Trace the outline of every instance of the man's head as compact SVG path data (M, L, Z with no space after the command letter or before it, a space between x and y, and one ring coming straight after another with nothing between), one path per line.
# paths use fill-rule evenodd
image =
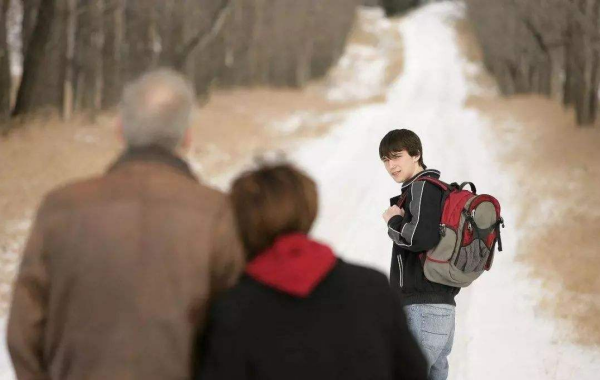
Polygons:
M121 125L123 138L129 148L140 148L150 146L158 146L173 151L180 147L186 147L190 142L190 134L189 130L195 98L194 91L182 76L172 70L162 69L149 72L127 86L124 91L121 106Z
M423 159L423 151L421 142L418 136L412 131L404 129L393 130L386 134L382 140L379 147L379 152L380 158L384 164L386 169L392 178L398 183L402 183L411 178L419 172L426 169Z

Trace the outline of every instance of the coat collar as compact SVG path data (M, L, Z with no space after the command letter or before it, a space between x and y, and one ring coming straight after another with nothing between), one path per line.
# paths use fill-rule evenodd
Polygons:
M186 162L175 154L167 149L157 146L148 146L150 147L134 148L129 148L121 154L121 156L109 167L108 172L112 172L129 164L129 163L142 161L143 162L156 162L164 164L175 169L190 178L197 179Z
M409 187L415 181L420 178L424 176L432 177L438 179L440 176L440 171L435 169L427 169L417 174L410 179L406 181L402 184L402 191L403 191Z
M425 176L432 177L438 179L441 174L439 170L431 169L426 169L405 182L403 184L401 188L401 192L403 193L408 190L413 183L418 179ZM400 201L401 194L390 199L390 206L396 205Z
M287 294L301 298L307 298L317 286L335 266L337 259L329 247L310 239L304 234L296 233L279 237L272 246L255 257L246 267L246 274L258 282Z

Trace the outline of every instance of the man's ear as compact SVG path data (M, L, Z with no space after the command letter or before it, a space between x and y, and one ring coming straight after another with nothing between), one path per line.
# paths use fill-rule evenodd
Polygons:
M123 143L125 139L124 140L123 124L121 116L117 116L114 122L115 134L119 142Z
M188 151L191 148L193 139L192 134L191 128L187 128L185 132L181 143L181 147L184 151Z

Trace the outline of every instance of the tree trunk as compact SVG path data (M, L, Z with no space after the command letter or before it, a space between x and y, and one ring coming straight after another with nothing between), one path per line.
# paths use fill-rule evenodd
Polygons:
M35 89L35 84L44 68L41 65L45 47L50 38L50 34L55 14L55 0L43 0L40 6L32 36L24 57L23 74L20 87L17 95L15 107L13 111L13 116L17 116L22 115L32 110L33 106L33 97Z
M75 70L74 66L75 50L75 44L77 25L77 0L68 0L67 9L67 22L65 39L66 41L66 46L64 60L63 102L62 115L65 120L70 120L73 114L75 83Z
M178 42L183 40L183 31L185 26L184 19L184 15L181 11L185 5L185 1L179 1L175 2L161 2L157 3L157 30L160 40L160 48L159 66L172 66Z
M599 81L598 72L600 69L598 40L600 36L599 26L600 18L600 2L596 0L581 0L581 7L587 19L580 21L587 24L581 28L586 33L582 33L582 48L581 57L583 66L582 79L582 86L576 106L577 110L577 120L579 125L583 127L593 126L597 116ZM589 24L595 26L595 29L588 28Z
M2 0L0 4L0 134L4 128L8 128L7 122L10 116L11 100L11 94L12 84L10 68L10 53L7 40L7 16L10 0Z
M550 91L551 97L555 99L560 101L564 98L564 94L562 82L565 80L562 77L565 70L565 50L564 46L558 46L560 47L553 48L550 53L550 75L551 87Z
M38 11L42 0L21 0L23 7L22 30L22 46L23 56L25 56L26 52L34 30L36 23Z
M314 45L314 32L316 12L316 0L312 0L306 3L306 17L303 18L304 23L302 26L302 31L303 37L299 42L299 50L296 62L295 78L294 83L297 86L305 86L312 77L312 64Z
M122 48L124 40L125 11L124 0L113 0L113 7L104 12L104 41L102 55L103 84L102 105L104 109L115 106L119 100L123 86L122 76L123 64L122 65L123 53Z
M568 38L565 50L565 77L563 91L563 103L567 106L573 105L575 102L576 78L577 72L576 62L574 48L574 31L571 26L569 30Z
M152 20L153 6L153 1L125 1L126 12L126 38L127 54L125 60L127 66L126 81L132 80L151 68L154 57L154 53L152 43L152 32L153 24Z
M87 0L84 11L79 14L80 20L79 43L76 53L78 57L77 61L81 64L80 74L82 79L82 87L77 89L81 97L81 108L90 112L90 115L93 121L97 113L102 108L102 55L104 38L103 33L103 21L102 16L104 8L104 0Z
M265 27L264 22L264 0L256 0L252 2L252 19L253 21L251 34L249 42L250 55L249 62L249 67L250 75L252 78L252 84L258 84L262 83L264 62L262 55L262 51L260 42L261 36L264 32Z

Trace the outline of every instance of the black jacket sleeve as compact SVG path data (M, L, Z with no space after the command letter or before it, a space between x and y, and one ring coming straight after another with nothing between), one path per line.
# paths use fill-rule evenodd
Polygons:
M236 327L236 323L230 319L226 318L220 318L223 314L219 312L219 307L212 309L209 321L204 333L199 334L196 343L193 367L194 377L195 380L246 380L248 375L247 370L247 362L246 351L243 344L244 340Z
M411 186L404 209L406 213L404 217L394 217L389 220L388 225L388 234L395 244L407 250L415 252L423 252L435 247L440 241L439 228L442 210L441 208L442 194L441 190L434 185L423 181L416 181Z

